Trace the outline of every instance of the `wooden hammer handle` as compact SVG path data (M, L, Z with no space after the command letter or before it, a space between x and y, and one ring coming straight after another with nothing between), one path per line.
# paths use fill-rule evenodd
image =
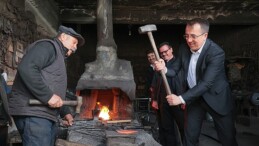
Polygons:
M152 32L147 32L148 36L150 41L156 57L158 61L160 58L160 57L158 53L156 45L153 37ZM164 70L161 70L160 73L162 77L163 81L166 91L167 95L170 95L171 94L171 90L168 83Z
M80 111L82 103L82 96L77 96L77 100L63 100L63 105L72 106L76 106L76 113L80 113ZM29 102L30 105L44 105L41 101L34 99L30 99Z
M44 105L41 101L34 99L30 99L29 102L30 105ZM78 102L76 101L70 101L64 100L63 103L63 105L76 106Z

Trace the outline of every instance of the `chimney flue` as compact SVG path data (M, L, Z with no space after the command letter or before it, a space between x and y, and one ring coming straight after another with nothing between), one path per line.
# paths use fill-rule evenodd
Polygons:
M113 35L112 11L112 0L98 0L97 13L97 50L97 54L95 62L85 63L85 71L82 75L79 80L76 88L77 90L92 89L106 89L119 88L127 94L131 100L135 98L135 91L136 85L134 81L133 71L130 62L125 60L119 59L117 57L117 46L114 40Z

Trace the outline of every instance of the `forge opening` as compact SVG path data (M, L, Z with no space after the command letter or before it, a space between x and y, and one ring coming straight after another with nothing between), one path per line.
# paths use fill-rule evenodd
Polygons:
M77 91L77 95L83 97L83 103L81 107L80 115L80 119L92 120L96 117L100 116L98 115L103 106L108 107L109 111L110 120L119 120L132 119L133 107L132 102L128 96L128 95L124 93L121 89L117 88L114 88L110 89L88 89Z

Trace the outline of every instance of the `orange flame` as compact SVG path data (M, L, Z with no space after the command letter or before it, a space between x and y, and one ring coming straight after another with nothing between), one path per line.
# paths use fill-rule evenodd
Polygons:
M110 118L109 112L109 108L106 106L102 106L99 116L99 118L101 118L103 120L109 120Z

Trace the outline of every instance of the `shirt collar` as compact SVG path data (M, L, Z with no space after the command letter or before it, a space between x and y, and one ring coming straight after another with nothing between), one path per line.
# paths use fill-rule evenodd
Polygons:
M190 49L190 50L192 53L193 54L200 54L204 46L206 41L204 41L204 42L200 49L197 49L199 50L195 52Z

